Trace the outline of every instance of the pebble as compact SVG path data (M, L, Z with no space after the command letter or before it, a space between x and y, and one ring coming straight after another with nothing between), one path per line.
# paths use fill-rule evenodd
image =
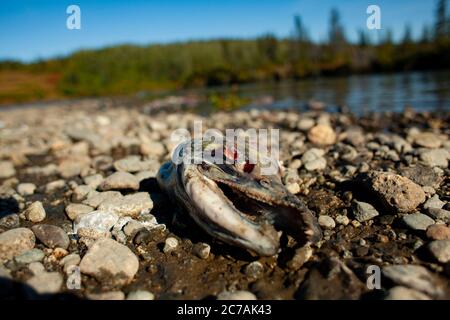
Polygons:
M90 247L80 263L80 271L83 273L94 277L101 282L105 280L105 275L108 275L108 281L112 280L118 285L122 285L130 283L137 272L139 267L139 260L129 248L111 239L99 239Z
M433 133L429 132L420 132L422 133L417 133L413 135L413 139L416 145L420 147L431 148L438 148L442 145L442 141L441 141L439 136Z
M299 184L297 183L290 183L286 185L287 190L291 193L294 194L298 194L300 191L301 190Z
M91 293L87 294L87 298L91 300L103 300L107 301L110 300L116 301L114 300L124 300L125 298L125 294L121 291L108 291L110 292L98 293Z
M35 184L31 183L20 183L17 187L17 191L20 195L24 196L33 195L36 189L37 188Z
M144 226L141 222L134 220L129 220L123 228L125 235L129 237L135 235L137 231L143 228L144 228Z
M154 294L148 291L144 290L138 290L136 291L132 291L128 294L126 299L129 300L154 300L155 298Z
M39 294L51 294L58 293L62 286L63 282L63 278L61 274L57 272L50 272L40 271L42 272L35 273L35 275L25 282L30 286Z
M379 215L378 211L370 204L369 203L357 201L355 199L353 207L353 213L356 219L360 222L362 222L370 220Z
M79 254L73 253L62 258L59 262L60 265L64 267L64 272L66 272L66 274L71 266L75 266L79 264L81 260Z
M65 187L66 183L64 180L56 180L51 182L50 182L46 184L45 188L45 192L48 193L52 193L56 191Z
M297 128L301 131L307 131L312 128L315 124L315 120L310 118L304 117L300 119L297 125Z
M30 229L26 228L16 228L0 233L0 260L6 260L11 259L31 249L35 246L35 235Z
M0 227L2 228L9 229L16 228L20 226L20 220L19 215L15 214L9 214L1 218L0 219Z
M420 154L420 158L423 162L425 164L431 167L438 167L447 168L448 166L448 160L450 157L450 152L445 149L425 149L427 150L423 150Z
M388 292L385 298L385 300L431 300L431 298L425 294L416 290L411 289L403 286L397 286L392 288L388 291Z
M101 203L115 200L122 197L121 193L117 191L108 191L104 192L90 191L85 200L84 199L82 203L86 205L90 206L94 208L98 208Z
M337 215L335 218L336 223L346 226L347 225L350 223L350 219L347 216L343 215Z
M85 185L79 185L74 188L71 196L71 200L74 202L80 202L86 199L86 198L93 189L89 186Z
M153 207L153 203L148 192L139 192L137 193L128 195L121 197L104 200L98 207L98 210L116 213L120 216L129 216L135 218L139 216L142 212L147 210L150 211Z
M335 143L336 139L336 134L331 126L324 124L318 124L309 130L307 135L309 140L313 143L319 145L330 145Z
M93 174L95 175L91 175L84 177L83 176L83 181L85 184L93 189L97 189L103 181L104 179L102 175L100 174Z
M66 179L69 178L80 175L81 172L90 165L90 158L86 156L76 156L78 157L74 158L62 160L58 166L58 170L61 176Z
M159 157L165 154L166 150L164 146L161 142L155 141L149 141L142 143L140 146L140 150L141 154L149 156Z
M201 259L206 259L209 257L211 248L209 244L203 243L198 243L193 246L193 253L198 257Z
M446 239L448 240L437 240L433 241L428 245L428 249L435 259L441 263L446 263L450 261L450 240Z
M318 221L319 225L325 229L334 229L336 225L335 222L332 217L324 215L320 215L322 216L319 216Z
M136 172L149 170L150 171L154 171L156 167L159 168L159 163L155 160L148 160L142 161L139 156L131 156L118 160L114 162L114 168L118 171L128 172L132 173Z
M325 153L325 151L321 149L315 148L311 148L304 153L301 159L301 160L304 165L305 169L309 171L322 170L326 168L326 160L322 157Z
M31 204L24 212L26 219L34 223L43 221L46 217L46 212L42 204L42 202L38 201L36 201Z
M404 286L423 292L432 296L440 296L443 292L441 287L437 286L437 280L435 276L429 271L424 267L417 265L394 265L390 266L386 266L381 269L384 275L396 284Z
M312 248L308 245L303 246L303 247L296 249L295 253L292 259L287 263L287 267L291 269L296 270L300 269L312 256L313 252Z
M264 271L264 266L258 261L254 261L245 266L245 267L244 271L247 276L254 278L259 277Z
M415 209L417 206L425 201L425 194L421 187L409 179L393 173L383 172L374 172L368 175L369 178L366 184L384 204L388 208L393 211L405 212L409 212Z
M401 175L406 177L410 179L414 182L420 185L433 187L438 186L441 179L439 175L435 172L434 168L419 164L412 166L404 167L406 168L401 169Z
M78 217L91 212L95 209L87 205L76 203L72 203L67 206L66 205L65 211L70 220L74 220Z
M20 264L28 264L34 262L39 262L43 260L45 256L44 252L42 250L35 248L32 249L27 251L26 251L19 255L14 258L15 261Z
M63 229L57 226L46 224L38 224L40 225L35 225L31 228L35 235L37 239L38 239L45 245L50 248L54 248L59 247L65 249L67 249L70 243L69 237Z
M421 230L426 231L429 226L434 224L436 222L435 221L426 215L425 215L421 213L411 213L413 214L408 214L404 216L403 216L402 220L407 226L413 230Z
M436 219L444 221L446 223L450 223L450 211L442 209L436 208L429 208L427 211L428 214L432 217Z
M165 240L165 244L163 250L164 253L168 253L174 250L178 247L179 243L177 239L173 237L169 237Z
M86 229L90 230L94 233L98 233L101 235L109 233L112 228L117 222L119 220L119 216L113 213L108 212L98 210L100 211L93 211L89 213L80 216L75 219L73 228L74 232L78 234L80 229ZM91 238L97 238L95 235Z
M450 239L450 227L449 229L446 225L440 224L436 224L429 226L426 231L426 234L429 239L436 240L446 240Z
M438 195L434 195L434 196L430 198L424 203L423 207L424 209L435 208L440 209L444 207L445 204L446 203L440 200Z
M16 173L13 163L10 161L0 161L0 179L4 179L9 178L15 175Z
M99 189L103 191L116 190L128 190L126 189L134 190L138 190L140 184L138 178L131 174L127 172L118 171L109 176L103 180L99 187Z
M218 294L217 299L220 300L257 300L256 296L252 293L248 291L241 290L239 291L231 291L233 292L228 291L224 291Z

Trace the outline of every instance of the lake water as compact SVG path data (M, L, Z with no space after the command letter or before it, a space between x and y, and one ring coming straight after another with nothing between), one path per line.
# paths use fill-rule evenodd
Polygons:
M339 106L347 106L353 113L360 114L375 111L388 111L401 112L406 105L421 111L434 111L445 110L450 111L450 71L440 71L438 72L417 72L371 75L358 75L347 77L322 78L274 83L265 83L241 85L237 87L223 87L206 90L207 94L216 93L225 95L231 92L239 97L248 98L251 102L246 107L293 109L304 109L307 102L311 100L321 101L327 104L327 109L331 111ZM203 105L203 111L207 111L211 106Z

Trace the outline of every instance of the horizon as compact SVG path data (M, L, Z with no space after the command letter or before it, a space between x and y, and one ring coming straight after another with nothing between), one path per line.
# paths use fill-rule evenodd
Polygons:
M122 45L144 46L195 41L207 41L225 39L248 40L270 33L279 38L288 38L293 29L293 18L299 14L313 42L324 42L327 38L330 11L333 7L338 9L347 39L351 42L357 42L357 31L364 28L367 18L366 9L369 4L376 4L381 7L382 30L366 30L371 40L376 42L388 28L392 30L395 42L401 39L406 25L411 25L413 39L419 39L424 25L433 26L436 0L403 0L393 3L383 0L375 2L348 0L341 1L331 0L322 1L320 7L311 0L261 1L249 0L243 3L233 0L224 3L211 5L204 0L195 1L188 4L180 0L162 4L151 2L136 1L131 4L113 0L90 3L84 0L70 3L63 1L29 1L16 2L5 1L0 12L0 29L13 31L0 33L0 61L12 60L27 63L65 57L81 50L93 50ZM81 30L68 30L65 25L67 17L66 9L69 4L78 4L81 10ZM150 29L156 32L141 32Z

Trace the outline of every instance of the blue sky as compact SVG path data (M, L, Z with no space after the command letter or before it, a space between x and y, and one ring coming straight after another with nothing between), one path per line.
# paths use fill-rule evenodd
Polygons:
M415 36L420 35L423 25L432 23L437 0L375 0L371 1L357 0L201 0L176 0L152 1L130 0L126 1L110 0L87 1L83 0L60 1L56 0L1 0L0 5L0 59L12 58L26 61L63 55L82 48L96 48L122 43L147 44L224 37L248 38L271 32L281 37L288 36L292 29L294 14L300 14L312 38L316 40L324 40L327 36L329 12L332 7L338 8L349 39L355 39L357 30L366 26L366 9L369 4L380 5L382 29L392 28L395 37L400 37L406 24L410 24ZM71 4L79 5L81 9L81 30L67 30L66 25L66 8ZM372 37L377 38L379 31L370 31Z

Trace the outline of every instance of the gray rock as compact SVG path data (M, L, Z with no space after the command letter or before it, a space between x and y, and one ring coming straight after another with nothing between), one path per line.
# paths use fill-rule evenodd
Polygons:
M133 175L127 172L123 172L119 171L114 173L103 180L103 181L98 188L103 191L116 190L124 190L128 189L133 190L139 190L139 180Z
M118 285L122 285L130 283L137 272L139 267L139 262L137 258L129 248L111 239L99 239L91 246L86 254L82 259L80 265L80 271L83 273L94 277L101 282L106 280L111 281Z
M248 291L240 290L238 291L224 291L218 294L217 299L218 300L257 300L256 296L252 293Z
M364 186L368 188L370 192L374 193L387 208L392 211L407 212L414 210L417 206L425 201L425 194L421 187L413 182L409 179L393 173L385 172L372 172L363 179Z
M434 196L428 199L423 205L424 209L435 208L442 209L445 204L446 203L440 200L438 195L434 195Z
M446 223L450 223L450 211L442 209L436 208L428 208L427 213L432 217L438 220L441 220L445 222Z
M128 294L127 296L127 300L154 300L155 297L154 294L148 291L142 290L136 290L138 291L133 291Z
M383 275L395 283L416 290L423 292L432 296L441 296L443 293L442 287L439 284L439 280L429 271L425 268L421 266L417 265L393 265L391 266L387 266L382 268Z
M318 219L318 222L321 227L325 229L334 229L336 225L334 220L332 217L324 215L320 215Z
M431 300L431 298L425 294L416 290L410 289L406 287L402 286L398 286L391 288L388 292L385 298L385 300Z
M31 228L35 235L37 239L38 239L45 245L50 248L54 248L58 247L60 248L67 249L70 243L69 237L63 229L57 226L46 224L38 224L40 225L35 225Z
M34 262L39 262L43 260L45 256L44 252L42 250L35 248L32 249L27 251L26 251L19 255L14 258L15 261L20 264L28 264Z
M414 214L410 214L403 216L402 221L410 228L414 230L421 230L425 231L429 226L434 224L436 222L435 221L426 215L419 213L412 213Z
M43 221L46 217L46 213L44 208L41 202L40 201L36 201L31 204L24 212L26 219L34 223Z
M31 183L20 183L17 187L17 191L20 195L24 196L33 195L36 189L37 188L35 184Z
M26 228L16 228L4 232L0 234L0 260L6 260L11 259L33 248L35 244L35 238L34 234L30 229Z
M135 218L139 216L143 211L150 211L153 207L153 203L148 193L146 192L139 192L137 193L128 195L118 198L114 198L105 200L98 206L98 210L110 212L118 214L120 216L129 216Z
M446 263L450 261L450 240L434 240L436 241L432 241L428 246L428 249L435 259L441 263Z
M442 179L432 168L424 165L416 164L418 165L410 166L406 167L401 170L401 175L402 175L410 179L414 182L420 185L424 186L437 187Z
M450 157L450 152L445 149L425 149L427 150L422 150L420 154L420 158L424 163L425 164L431 167L440 167L447 168L448 166L448 160Z
M378 211L370 204L365 202L354 201L353 209L353 213L356 219L360 222L362 222L370 220L379 215Z
M93 211L95 210L91 207L87 205L76 203L72 203L67 206L66 205L65 211L70 220L74 220L78 217L80 216L88 213Z
M13 163L10 161L0 161L0 179L10 178L10 177L14 176L16 172Z

